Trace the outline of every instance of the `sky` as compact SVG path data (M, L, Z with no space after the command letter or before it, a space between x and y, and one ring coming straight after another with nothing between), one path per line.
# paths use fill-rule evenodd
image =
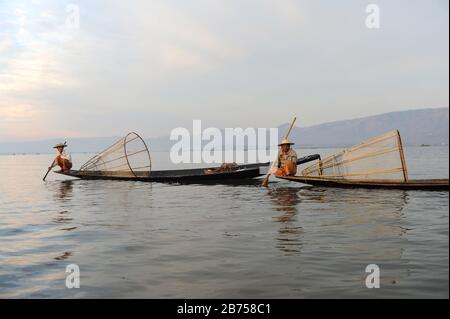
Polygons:
M294 0L148 0L124 1L0 0L0 142L62 138L124 135L131 130L147 137L167 136L176 127L191 128L193 119L200 119L205 127L275 127L297 116L297 127L394 111L449 105L449 5L447 0L345 1L321 0L300 1ZM371 3L379 7L379 28L368 28L366 6Z

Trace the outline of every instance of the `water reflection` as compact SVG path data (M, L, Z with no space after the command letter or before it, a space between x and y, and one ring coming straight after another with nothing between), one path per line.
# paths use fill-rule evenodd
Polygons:
M52 219L53 223L58 224L69 224L72 222L73 218L70 217L70 212L68 211L60 211L62 212L58 212L58 215Z
M58 181L57 187L55 187L55 191L54 195L55 201L62 205L61 209L67 207L67 202L72 201L73 192L74 180L66 180L62 181ZM73 220L72 215L70 210L60 210L56 216L52 218L52 223L64 226L63 228L59 228L59 230L66 231L72 231L78 228L73 225ZM63 261L68 259L73 256L73 251L65 251L52 258L57 261Z
M337 225L342 225L350 227L357 225L377 225L376 233L374 237L384 233L388 235L402 235L405 228L400 226L404 215L404 209L408 203L409 197L407 191L397 190L377 190L355 189L318 189L303 189L298 193L299 199L304 203L313 204L317 204L317 209L328 211L331 210L333 214L333 222Z
M126 182L79 181L65 182L51 178L42 183L42 168L50 162L51 157L25 156L19 159L0 156L0 296L20 298L160 298L201 297L224 298L232 295L238 298L253 296L264 298L379 298L448 298L448 193L436 192L335 190L317 187L305 189L286 182L270 183L271 193L266 189L252 187L204 186L179 186ZM79 293L64 288L64 266L69 263L79 264L82 270L82 289ZM366 289L365 284L365 267L371 262L381 267L381 289ZM431 170L439 176L442 169L448 174L448 148L444 160L432 168L418 155L418 166L426 175ZM232 237L229 241L217 235L224 229L230 231L223 236ZM285 238L293 241L295 245L285 245Z
M298 204L300 203L299 190L295 188L277 188L269 190L271 201L274 205L274 210L280 214L274 217L275 221L280 223L280 228L278 231L278 236L276 237L277 243L277 248L285 254L289 255L299 253L301 249L302 245L301 237L302 233L302 227L297 225Z
M303 207L308 207L307 211L301 212L307 220L312 220L309 224L321 230L316 234L309 233L308 242L312 240L319 242L323 248L333 254L337 251L356 265L360 264L359 268L363 269L364 265L374 263L382 266L385 274L384 279L387 284L401 281L410 276L409 259L404 255L404 251L408 244L408 233L412 228L408 222L405 210L410 196L407 191L352 189L327 189L313 188L311 189L302 189L298 195ZM325 233L328 238L334 238L333 242L321 242ZM364 273L361 273L361 281L364 277Z
M73 189L73 185L74 181L72 180L66 180L62 181L59 181L58 184L59 184L57 188L56 189L55 195L55 199L64 201L72 198Z

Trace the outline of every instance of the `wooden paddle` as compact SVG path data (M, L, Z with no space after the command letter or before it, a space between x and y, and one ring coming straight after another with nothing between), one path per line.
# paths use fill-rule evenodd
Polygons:
M51 170L51 168L49 169L48 170L44 177L43 176L43 180L44 182L47 176ZM55 160L53 160L52 165L51 163L50 167L54 167L53 166L55 162Z
M268 187L269 178L274 167L278 160L274 160L269 170L267 175L264 179L262 183L263 188L264 187ZM284 138L287 139L288 139L289 136L296 120L296 117L294 117L294 118L287 133Z

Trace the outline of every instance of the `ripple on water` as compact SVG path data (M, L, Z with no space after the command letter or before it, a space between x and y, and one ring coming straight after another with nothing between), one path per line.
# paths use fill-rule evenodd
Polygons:
M0 260L0 297L48 298L95 297L152 297L157 298L252 297L256 298L349 297L363 298L420 297L448 298L448 192L433 192L329 189L316 187L303 187L285 182L271 183L268 189L253 185L230 186L170 185L129 182L85 181L62 181L51 175L47 183L42 183L42 167L46 167L49 158L44 156L24 156L22 160L26 170L2 170L2 164L13 165L14 158L0 156ZM365 268L370 262L380 265L382 290L365 289ZM65 267L72 263L80 266L82 289L65 289ZM448 149L436 151L436 157L448 158ZM448 169L448 162L435 167ZM414 167L421 168L419 156Z

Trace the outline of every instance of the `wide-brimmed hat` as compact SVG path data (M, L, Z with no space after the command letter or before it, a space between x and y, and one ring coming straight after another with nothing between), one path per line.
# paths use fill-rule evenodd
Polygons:
M66 141L65 143L60 143L56 144L53 148L55 148L55 149L60 147L65 148L63 147L67 147Z
M294 145L295 143L288 142L290 141L286 138L285 137L279 145L278 143L278 146L287 145Z

